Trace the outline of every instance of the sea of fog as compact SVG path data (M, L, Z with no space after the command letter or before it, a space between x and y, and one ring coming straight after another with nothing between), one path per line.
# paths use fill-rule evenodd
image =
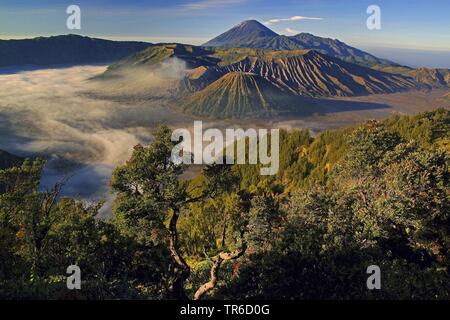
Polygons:
M125 162L131 154L133 147L139 143L148 144L152 138L151 131L162 123L181 124L186 118L171 112L161 104L161 100L157 98L145 101L135 101L131 103L126 99L105 99L91 94L95 91L96 95L118 97L121 89L131 91L148 89L160 80L154 75L147 74L145 79L146 87L133 87L125 88L123 83L119 86L112 83L104 85L89 79L104 72L106 66L77 66L71 67L23 71L8 69L0 70L0 149L26 157L43 157L49 161L44 173L42 188L50 188L54 183L67 180L64 189L64 195L90 201L107 200L110 204L111 198L108 186L111 173L114 167Z
M41 157L48 160L43 177L42 189L50 188L57 182L65 181L63 195L90 202L107 201L101 213L106 216L110 215L113 197L108 186L113 168L122 164L129 158L135 145L152 143L152 130L163 123L172 128L185 128L191 131L195 118L175 112L167 104L167 90L174 87L170 83L186 73L183 63L175 60L161 66L160 70L127 70L112 78L100 81L92 78L106 71L107 66L72 66L38 69L19 70L12 68L0 69L0 149L25 157ZM351 99L326 100L308 116L284 119L228 121L203 121L204 129L211 128L309 128L313 134L327 129L348 126L370 119L382 119L393 113L402 114L417 113L443 105L439 99L444 93L419 92L363 97Z
M96 79L106 70L106 66L71 66L42 69L18 69L12 68L0 69L0 149L25 157L40 157L48 160L43 174L42 189L49 189L56 183L64 182L63 195L90 202L107 201L101 213L107 217L110 213L113 198L109 186L112 170L126 161L131 155L134 146L138 144L148 145L152 140L152 131L160 125L165 124L172 128L183 128L193 131L194 118L174 112L167 105L168 89L173 87L172 82L185 75L186 69L181 61L173 60L152 71L136 69L123 70L110 79ZM212 127L218 128L233 127L238 124L223 121L204 121L205 128Z

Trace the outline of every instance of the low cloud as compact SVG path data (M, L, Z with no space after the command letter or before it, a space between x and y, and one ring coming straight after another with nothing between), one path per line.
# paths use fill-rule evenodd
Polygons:
M214 9L222 8L227 6L231 6L243 3L248 1L246 0L202 0L198 1L195 1L185 4L180 5L180 9L188 11L196 11Z
M64 190L66 195L92 201L104 199L111 201L108 184L113 168L123 163L129 158L135 145L140 143L147 144L152 141L152 130L163 123L179 127L184 126L187 121L185 116L173 113L165 104L163 98L165 85L183 76L184 66L180 61L169 61L156 70L124 70L119 78L105 82L89 80L94 76L98 75L105 71L106 66L83 66L25 71L0 70L0 149L24 156L40 156L49 160L42 187L49 187L55 182L71 176ZM134 99L130 96L152 91L157 97L153 99ZM135 80L131 82L131 74Z
M109 97L123 97L130 98L130 101L137 97L149 99L150 98L163 98L172 94L171 90L175 87L177 83L187 75L187 67L185 62L176 58L172 58L160 63L158 67L132 66L122 67L108 72L106 77L98 78L94 79L86 89L92 91L96 96L101 95Z
M282 18L272 19L265 22L266 25L273 25L277 23L284 22L288 22L306 20L323 20L323 18L317 17L296 16L295 16L287 18Z
M300 33L300 31L290 28L286 28L285 31L287 33L293 35L295 35Z

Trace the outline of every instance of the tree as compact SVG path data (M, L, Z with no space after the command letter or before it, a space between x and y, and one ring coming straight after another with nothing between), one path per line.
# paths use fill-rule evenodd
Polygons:
M63 184L58 184L50 191L40 191L39 188L44 160L28 161L17 167L0 170L0 254L2 261L0 268L0 296L4 298L61 299L83 298L94 299L108 299L121 297L138 298L144 297L162 298L164 290L160 285L165 283L160 279L166 276L165 267L160 267L164 262L157 247L143 246L130 237L120 234L115 225L98 219L97 215L102 203L86 204L67 198L61 198L60 194ZM82 293L68 292L65 281L67 267L75 264L82 269ZM152 254L136 255L141 251L145 251L142 247L153 249ZM143 274L140 269L145 266L147 273Z
M19 167L15 167L0 171L0 183L2 190L0 197L0 219L4 230L14 233L19 241L15 242L18 247L16 249L20 255L30 266L30 282L34 284L39 284L42 271L42 259L43 253L48 243L49 233L53 225L57 219L54 215L53 209L57 203L57 199L60 193L61 185L56 185L51 191L43 192L39 192L39 187L41 172L44 166L45 162L40 160L32 161L27 160Z
M273 233L273 226L267 228L266 212L275 212L275 210L260 210L256 208L274 208L274 200L255 198L255 204L251 211L257 214L250 219L249 228L258 231L249 236L264 235L262 239L271 238L270 245L248 257L240 268L239 277L230 282L217 294L226 298L239 299L421 299L448 299L450 292L447 287L450 280L449 268L450 204L449 189L450 181L448 152L441 148L441 144L420 144L400 137L392 124L388 127L380 122L370 122L359 127L348 135L347 152L339 161L329 176L329 182L326 186L318 183L306 188L299 187L288 199L287 214L277 233ZM383 290L371 293L365 286L365 269L374 264L380 266L383 273ZM443 135L433 138L441 142L449 138L442 129Z
M177 267L172 286L172 297L178 299L187 299L184 286L185 282L190 277L191 269L183 256L179 243L178 222L183 209L189 205L210 198L218 197L223 192L231 190L237 181L231 171L231 167L226 165L215 165L207 166L203 171L206 181L200 190L196 191L197 195L192 195L193 191L188 189L189 184L180 178L185 170L185 165L174 163L171 158L173 149L178 142L171 141L171 130L163 125L155 133L155 141L148 147L136 146L130 160L123 166L118 168L114 171L111 184L114 191L118 192L114 207L114 211L119 220L124 220L129 227L134 223L143 230L144 235L150 236L149 232L154 229L165 234L171 256Z
M249 217L247 238L251 245L259 250L269 249L274 238L282 223L282 213L280 209L278 201L271 195L264 192L263 194L256 196L252 199L252 206L249 213Z

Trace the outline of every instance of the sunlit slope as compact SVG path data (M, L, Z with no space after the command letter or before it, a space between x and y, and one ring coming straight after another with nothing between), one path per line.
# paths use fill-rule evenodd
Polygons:
M325 55L313 50L301 50L281 51L241 48L233 48L229 49L221 48L210 50L198 47L178 44L163 44L149 48L110 67L105 75L111 75L121 70L134 67L147 68L156 68L169 59L177 59L184 62L186 67L186 77L182 80L184 88L189 92L193 92L203 89L226 74L232 72L254 73L286 91L294 94L313 97L344 96L349 96L384 93L391 93L408 90L416 87L416 83L412 77L383 72L347 62Z
M381 71L390 73L399 74L413 78L416 82L421 88L426 88L430 89L435 88L444 88L450 86L450 69L436 68L417 68L415 69L407 67L374 66L373 68Z
M446 69L422 68L412 70L407 74L412 77L419 83L426 86L434 88L438 88L447 87L450 83L450 70Z
M184 112L213 117L243 117L247 115L266 115L283 113L292 111L292 96L297 99L333 97L345 97L375 94L386 94L416 89L418 85L414 78L410 76L384 72L348 62L322 54L314 50L286 50L282 51L248 48L205 48L179 44L159 44L151 47L111 66L104 75L106 79L109 75L115 79L126 76L124 87L130 86L133 82L140 83L145 82L145 76L157 70L158 77L162 79L168 76L170 86L169 90L171 100L175 99L179 108ZM176 77L169 77L167 73L170 69L163 65L177 65ZM295 102L295 109L298 113L304 104Z
M238 62L222 67L214 67L204 68L201 75L197 73L194 78L188 81L192 90L204 87L210 82L230 72L240 72L256 74L287 92L298 95L314 97L350 96L385 93L391 93L414 89L416 85L413 79L405 76L386 73L344 62L338 59L326 56L313 51L303 51L293 55L289 55L279 58L272 52L262 57L248 57Z
M200 47L174 43L172 44L161 44L152 46L144 50L119 61L109 67L106 73L108 75L125 68L136 67L148 67L152 68L157 67L162 63L171 58L176 58L186 63L186 68L193 68L205 65L208 66L217 64L219 59L213 56L213 51L207 50Z
M294 110L296 104L301 104L301 98L285 93L266 79L254 74L238 72L230 72L225 75L204 89L191 95L184 99L180 100L180 110L196 115L221 118L236 118L256 115L261 116L265 116L276 115Z

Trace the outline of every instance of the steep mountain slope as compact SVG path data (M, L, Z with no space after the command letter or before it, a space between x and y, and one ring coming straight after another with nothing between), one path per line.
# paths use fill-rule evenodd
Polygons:
M124 87L131 86L133 81L140 81L140 77L155 71L159 74L162 66L175 59L185 62L185 68L179 78L171 80L167 92L169 98L177 100L175 104L182 111L198 115L220 117L244 117L250 115L268 116L293 111L298 112L312 100L307 98L393 93L417 88L417 84L412 77L382 72L325 55L313 50L293 50L279 51L249 48L206 48L176 44L159 44L151 47L139 53L120 61L109 68L101 78L119 79L125 74Z
M427 86L431 88L441 88L446 87L450 85L450 70L446 69L421 68L420 68L409 71L407 74L415 79L419 84Z
M382 72L350 63L325 55L313 50L300 50L278 51L262 49L242 48L224 48L206 49L198 47L178 44L161 44L149 48L111 66L103 76L112 76L124 69L138 66L142 68L156 68L166 61L175 58L186 62L186 77L180 81L181 90L193 92L203 89L226 74L232 72L252 73L260 76L286 92L294 94L313 97L324 96L349 96L382 93L391 93L415 88L416 84L412 78L405 76Z
M378 66L374 69L381 71L389 73L400 74L414 79L420 87L429 89L438 88L445 88L450 86L450 69L426 68L419 68L415 69L407 67L400 67Z
M277 34L262 24L255 20L247 20L249 21L244 21L232 28L226 32L211 40L204 44L203 46L210 47L229 47L231 43L234 47L242 47L251 44L257 45L258 42L264 39L269 40L279 35Z
M338 40L327 38L318 37L304 32L294 36L287 36L279 35L258 22L251 19L251 21L245 21L230 30L206 43L202 46L210 47L243 48L243 47L254 48L278 50L296 50L313 49L330 56L335 57L348 62L361 64L367 66L397 66L399 65L385 59L381 59L361 50L352 47Z
M249 116L272 116L282 113L286 113L294 110L296 102L300 104L300 99L282 91L270 82L261 77L250 73L234 72L230 72L225 75L204 89L191 95L185 99L180 100L180 110L196 115L220 118L237 118Z
M160 44L151 46L144 50L123 59L111 65L105 74L111 74L124 68L137 67L147 67L154 68L171 58L176 58L185 62L187 68L195 68L201 66L210 66L215 65L221 60L213 56L214 52L200 47L175 43L173 44Z
M64 35L45 38L41 37L32 39L16 40L0 40L0 67L11 66L34 65L41 66L59 64L104 63L118 60L149 47L152 44L141 42L122 42L91 38L75 35Z
M350 46L336 39L318 37L308 33L302 33L288 38L303 49L313 49L330 56L336 57L347 62L356 63L370 66L381 65L391 66L396 64L385 59L381 59L359 49Z
M236 63L221 67L208 67L198 72L195 76L188 79L188 87L193 91L203 88L212 81L230 72L237 72L252 73L262 77L284 91L297 95L313 97L346 96L351 96L382 93L392 93L415 88L416 84L412 79L404 76L380 72L375 70L344 62L339 59L329 57L312 50L310 51L294 51L284 57L280 51L280 57L248 57Z
M208 49L203 47L174 43L170 44L162 44L154 45L140 52L123 59L111 65L104 74L112 74L113 72L132 67L147 68L153 69L158 67L163 63L168 61L169 59L174 58L185 62L188 69L193 69L198 67L223 66L238 62L248 57L274 58L279 57L294 56L307 51L277 51L265 49L245 48L220 48L220 47Z

